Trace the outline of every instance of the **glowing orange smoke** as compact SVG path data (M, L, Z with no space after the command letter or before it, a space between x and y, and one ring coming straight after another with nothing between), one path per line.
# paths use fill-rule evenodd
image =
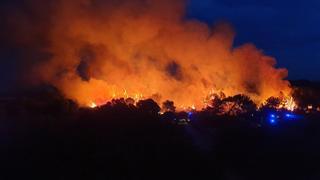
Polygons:
M276 59L266 55L252 44L247 44L237 47L233 47L234 34L233 29L227 23L221 23L211 27L204 23L194 20L185 20L184 0L135 0L109 1L77 0L63 1L56 1L54 8L50 12L50 28L44 35L49 43L44 50L51 55L49 60L40 62L34 68L35 79L52 84L61 90L66 97L76 100L81 106L99 106L114 98L123 97L130 97L137 101L144 98L151 98L160 103L166 100L173 100L177 107L197 109L204 107L208 96L212 91L223 92L228 96L239 94L246 94L257 103L261 103L271 96L279 97L281 93L288 97L290 94L289 82L283 79L287 76L287 69L275 69ZM288 102L286 106L292 109L292 102Z

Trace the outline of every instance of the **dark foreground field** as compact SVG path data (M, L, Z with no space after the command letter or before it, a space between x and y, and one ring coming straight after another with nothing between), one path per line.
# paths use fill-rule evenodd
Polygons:
M233 117L223 117L194 115L188 124L178 124L163 115L158 114L149 101L139 107L129 106L119 103L111 104L95 109L80 109L70 101L47 103L39 103L28 100L28 104L23 101L8 103L2 107L0 126L0 158L1 168L0 179L109 179L113 180L122 179L212 179L240 180L281 179L307 179L316 180L320 179L320 120L318 114L308 115L302 119L271 125L265 124L260 121L241 119Z

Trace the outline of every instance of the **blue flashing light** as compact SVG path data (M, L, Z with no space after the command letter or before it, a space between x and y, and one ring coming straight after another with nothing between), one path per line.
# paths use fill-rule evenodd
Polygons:
M275 114L271 114L270 116L271 118L275 118L276 117Z
M290 113L286 113L285 116L287 119L298 119L299 117L297 115Z
M289 118L294 116L291 114L286 113L285 116Z
M271 119L269 120L271 124L275 124L276 122L276 120L275 119Z

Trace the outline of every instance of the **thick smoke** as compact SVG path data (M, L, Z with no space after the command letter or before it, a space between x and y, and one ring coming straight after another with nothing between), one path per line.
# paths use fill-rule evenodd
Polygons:
M233 48L234 30L226 23L221 23L211 27L201 21L184 19L185 2L181 0L110 0L106 1L98 0L61 0L44 3L42 1L28 2L30 14L37 17L36 19L30 18L18 9L12 27L19 27L25 31L14 33L20 46L33 47L33 55L25 58L29 68L29 80L38 83L49 83L60 89L66 97L74 99L82 105L87 105L93 102L99 104L116 97L124 96L139 97L151 97L160 102L169 99L175 102L178 107L195 105L201 108L204 98L211 92L223 91L226 95L245 94L249 96L258 103L271 96L278 96L281 90L284 94L289 92L289 83L283 79L288 75L286 69L275 69L275 59L265 55L252 44L245 44L237 48Z

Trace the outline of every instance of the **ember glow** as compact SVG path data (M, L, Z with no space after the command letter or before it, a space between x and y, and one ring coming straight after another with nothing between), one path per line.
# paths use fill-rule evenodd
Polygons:
M242 94L249 96L253 101L259 104L272 96L277 97L283 94L290 97L290 84L285 80L288 70L275 68L276 62L274 58L264 54L262 50L258 49L252 44L248 43L238 47L234 47L233 42L235 34L230 25L226 23L217 24L213 26L194 20L185 20L185 0L134 0L111 1L75 0L65 1L59 0L48 13L50 27L42 35L48 43L41 50L50 55L47 60L35 64L32 69L33 81L50 84L60 89L67 98L71 98L83 106L95 107L103 104L115 98L131 98L135 101L146 98L151 98L160 103L166 100L172 100L178 108L200 109L206 106L207 101L212 91L222 92L227 96ZM289 109L293 109L294 103L291 98L283 105Z
M88 106L91 108L96 108L97 106L97 104L93 102L91 102Z
M292 111L294 111L297 107L297 106L293 98L294 97L289 97L285 98L283 102L280 106L281 106L286 109Z

